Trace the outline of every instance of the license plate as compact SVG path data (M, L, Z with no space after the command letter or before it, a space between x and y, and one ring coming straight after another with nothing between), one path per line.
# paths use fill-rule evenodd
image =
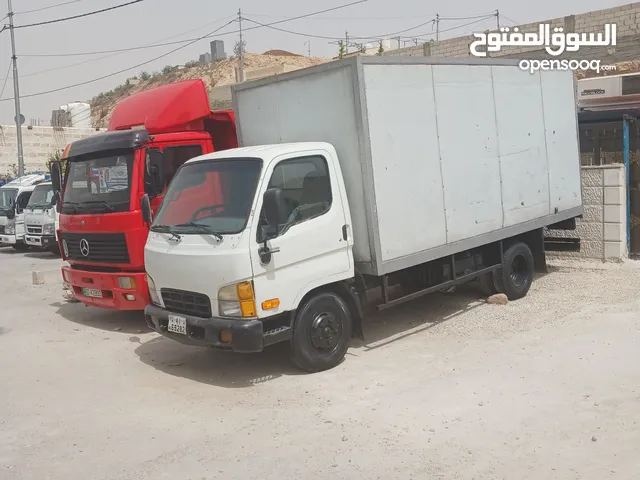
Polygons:
M170 314L168 318L168 331L180 334L185 335L187 334L186 327L186 317Z
M102 298L102 294L101 290L97 289L82 288L82 294L88 297L98 298Z

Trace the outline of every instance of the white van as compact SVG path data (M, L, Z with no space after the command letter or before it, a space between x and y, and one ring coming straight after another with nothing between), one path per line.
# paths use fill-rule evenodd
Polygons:
M28 204L25 209L25 224L26 232L24 240L27 245L56 252L59 251L58 243L56 237L56 233L59 227L59 214L54 203L55 192L52 183L49 181L37 185L34 189Z
M24 212L29 202L32 193L36 186L46 180L45 174L30 174L18 178L0 187L0 246L11 246L18 250L23 250L30 247L24 242L25 233Z

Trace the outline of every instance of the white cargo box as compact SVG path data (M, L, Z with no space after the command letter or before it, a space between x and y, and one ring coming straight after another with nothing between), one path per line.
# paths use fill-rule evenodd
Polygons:
M240 146L306 141L324 141L335 145L346 185L353 223L355 260L361 272L381 275L582 215L582 203L575 87L572 71L544 71L533 74L519 69L517 61L486 59L436 59L428 57L370 57L360 56L234 86L232 91Z

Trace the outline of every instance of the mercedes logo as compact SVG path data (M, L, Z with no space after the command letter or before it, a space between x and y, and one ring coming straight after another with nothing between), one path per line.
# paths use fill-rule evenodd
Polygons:
M69 256L68 246L66 240L63 239L62 241L63 251L66 258L70 257Z
M83 238L80 242L80 251L83 256L87 257L89 254L89 245L87 240Z

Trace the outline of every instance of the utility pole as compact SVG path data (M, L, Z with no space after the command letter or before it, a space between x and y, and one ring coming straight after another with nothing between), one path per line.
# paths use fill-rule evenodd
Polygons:
M239 32L239 53L238 58L239 66L238 64L239 78L239 83L244 82L244 47L242 29L242 18L241 9L238 10Z
M348 54L349 52L349 40L348 31L345 31L345 54Z
M24 176L24 163L23 150L22 133L21 126L22 128L20 105L19 84L17 64L17 58L15 48L15 42L13 16L12 4L11 0L8 0L8 14L12 53L13 75L14 92L15 112L15 119L17 131L18 155L18 176Z
M440 19L439 14L436 14L436 21L435 19L436 27L436 41L440 40L439 39L439 25Z
M311 41L309 40L306 42L305 43L308 47L308 57L311 57Z
M399 35L397 38L398 45L398 49L402 48L401 47L401 38Z
M499 11L500 10L496 9L496 20L497 30L500 30L500 16Z

